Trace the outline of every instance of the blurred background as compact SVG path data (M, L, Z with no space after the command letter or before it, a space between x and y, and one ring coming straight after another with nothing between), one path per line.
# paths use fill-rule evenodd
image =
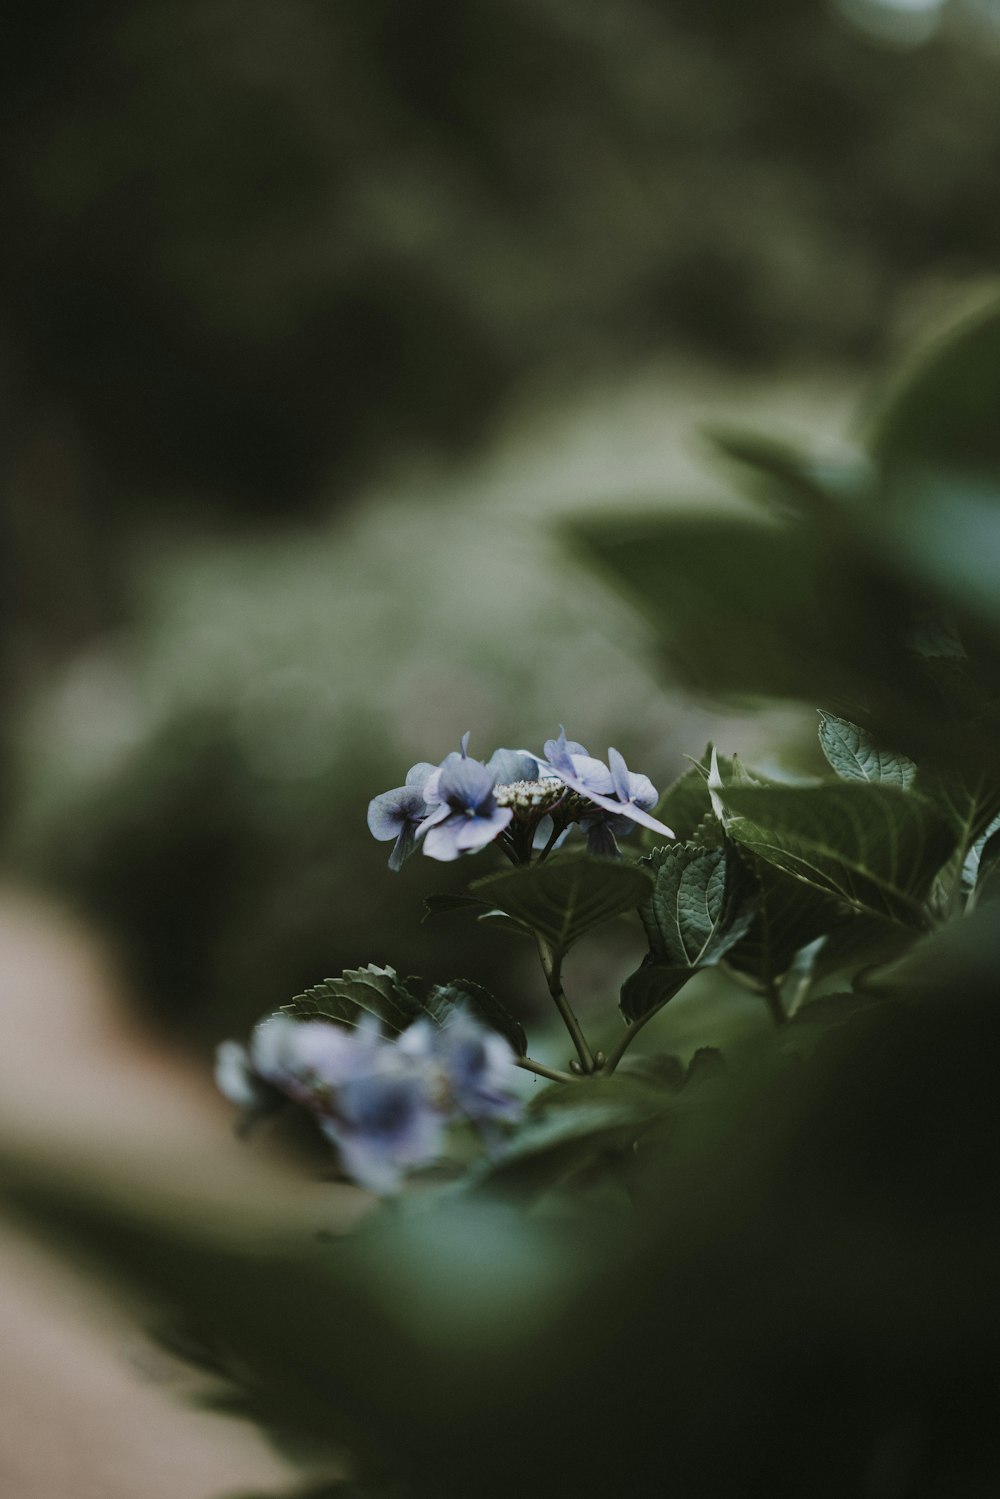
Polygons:
M663 688L628 609L562 554L553 523L589 507L732 504L698 437L703 424L734 419L838 452L852 443L878 371L926 320L964 303L996 269L1000 247L1000 6L992 0L541 0L280 0L104 0L23 10L3 47L0 279L0 558L0 831L8 879L69 907L80 924L63 948L34 908L8 898L9 996L31 996L33 962L107 942L118 977L91 984L69 958L62 994L112 994L121 1075L166 1064L204 1079L212 1046L322 975L374 960L441 981L462 970L533 1014L522 955L501 936L419 925L422 895L457 885L455 870L421 861L392 877L363 823L366 803L419 759L439 760L468 728L479 755L502 743L536 747L562 723L598 753L613 742L662 788L712 734L751 757L779 731L793 759L813 728L792 714L767 721ZM19 1128L75 1096L59 1070L83 1065L49 1026L5 1065L31 1071ZM108 1117L118 1105L110 1074L101 1087ZM25 1001L17 1023L29 1031L39 1012Z
M135 2L25 14L4 50L0 360L3 382L3 822L10 863L66 893L117 938L139 994L167 1025L207 1046L320 973L371 959L427 967L437 942L416 926L413 869L392 880L364 828L364 805L417 759L438 760L468 727L482 755L499 743L539 744L560 723L601 749L613 739L661 785L707 737L691 708L656 694L630 624L598 586L561 562L551 519L585 505L716 498L726 491L697 451L700 422L726 416L825 442L844 438L876 367L927 313L994 269L999 245L1000 8L983 0L774 0L749 7L727 0L447 4ZM397 951L380 950L387 916Z

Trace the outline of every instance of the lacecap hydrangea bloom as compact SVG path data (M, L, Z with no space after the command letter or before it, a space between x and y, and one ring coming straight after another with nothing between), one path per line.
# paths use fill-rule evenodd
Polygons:
M516 1057L504 1038L481 1023L461 1006L441 1025L422 1017L395 1039L384 1037L376 1017L366 1016L352 1029L322 1020L300 1021L278 1014L257 1025L248 1048L233 1040L222 1043L216 1054L216 1082L227 1098L251 1114L283 1097L306 1109L338 1152L344 1172L361 1185L383 1196L398 1192L407 1172L430 1165L442 1155L447 1124L463 1117L485 1128L500 1120L516 1119L521 1103L508 1089Z
M586 834L589 852L617 857L617 839L638 824L672 838L671 830L651 814L659 795L647 776L630 772L620 752L611 748L607 764L591 756L581 744L567 740L563 729L558 738L547 741L541 757L525 750L497 749L485 763L468 756L469 733L463 736L460 751L451 753L436 767L424 761L410 768L403 786L374 797L368 808L368 827L377 840L395 842L388 864L396 870L420 843L426 855L445 862L476 851L499 839L515 862L526 862L532 848L550 848L563 839L576 822Z

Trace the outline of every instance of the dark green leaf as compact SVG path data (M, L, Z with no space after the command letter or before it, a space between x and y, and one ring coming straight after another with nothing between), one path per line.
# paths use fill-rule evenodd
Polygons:
M653 958L693 969L714 964L744 935L754 915L758 897L754 881L731 848L703 848L683 843L664 845L643 861L654 877L653 889L639 908Z
M946 471L956 475L995 475L1000 467L1000 307L995 304L945 333L919 357L884 402L871 446L882 469L888 502L906 506L908 482L915 471Z
M642 1076L619 1073L608 1077L548 1088L520 1129L506 1144L501 1154L483 1166L474 1185L484 1184L491 1189L539 1192L548 1189L580 1168L594 1165L601 1156L616 1155L630 1148L639 1132L666 1112L676 1087Z
M859 479L855 471L823 469L786 444L758 433L713 427L706 434L723 456L739 466L743 487L780 511L793 514L825 513L835 502L831 494L858 487Z
M422 920L425 921L436 915L448 913L456 910L481 908L484 903L476 897L465 894L451 894L445 893L428 895L424 899L424 914Z
M425 1005L427 1013L440 1024L445 1024L451 1011L463 1005L485 1024L504 1036L519 1057L527 1054L527 1040L523 1027L489 991L470 980L456 979L432 988Z
M844 780L896 786L907 791L912 785L917 772L917 766L903 754L880 747L866 730L844 719L820 712L819 739L824 755L835 772Z
M620 994L620 1010L627 1022L633 1024L649 1016L669 1002L698 971L690 966L670 963L647 954L638 968L623 983Z
M638 866L585 857L550 860L546 863L493 875L475 882L472 888L497 907L538 933L558 955L563 953L593 927L639 906L651 888L651 876Z
M653 889L638 910L647 934L650 950L639 969L623 983L620 1002L622 1012L630 1024L644 1018L669 1001L698 969L718 963L725 954L747 931L755 912L759 895L754 880L730 846L706 848L687 843L662 846L645 861L654 876Z
M1000 897L1000 830L995 830L985 839L979 855L975 886L975 904L985 900L995 903Z
M765 992L785 978L799 951L844 921L842 905L813 887L748 854L758 884L759 898L756 914L744 937L725 954L725 965Z
M964 854L985 832L1000 811L1000 773L991 762L987 767L965 770L951 768L944 770L920 769L914 783L914 790L927 799L952 827L956 836L956 845Z
M1000 962L1000 925L994 903L986 901L961 918L949 922L912 945L903 957L866 976L863 987L866 992L899 996L904 999L928 994L948 997L956 1002L977 996L990 1003L995 1003Z
M515 919L506 912L498 908L485 909L477 918L479 922L491 929L499 930L511 935L531 938L533 935L531 927L524 923Z
M814 968L815 978L822 978L838 973L857 973L861 970L897 959L919 937L916 931L885 919L850 911L842 917L829 933L816 957Z
M894 787L855 783L804 787L731 787L720 790L728 835L758 857L790 875L862 911L915 925L924 924L923 902L937 873L955 848L954 833L929 804Z
M882 723L926 721L930 715L918 661L904 640L914 603L912 590L862 536L851 534L846 524L833 528L814 524L783 527L738 520L648 517L629 520L619 517L577 523L570 536L577 549L643 611L655 631L673 674L695 687L742 697L761 695L827 703L856 717L858 703L879 714Z
M883 1001L875 995L846 991L821 995L803 1005L780 1030L780 1045L809 1052L832 1030L871 1010L873 1006Z
M348 1026L357 1026L365 1014L375 1016L390 1034L398 1034L422 1013L420 1002L392 968L368 965L363 968L345 971L340 978L330 978L298 995L288 1004L282 1007L283 1012L303 1020L326 1019Z

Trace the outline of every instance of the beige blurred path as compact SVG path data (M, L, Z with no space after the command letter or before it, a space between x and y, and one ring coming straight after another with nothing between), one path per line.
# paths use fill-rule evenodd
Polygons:
M210 1233L265 1232L276 1223L300 1221L303 1229L348 1227L367 1203L361 1193L304 1178L269 1154L265 1140L246 1147L232 1136L232 1112L190 1062L156 1047L137 1027L117 997L113 973L97 945L61 914L21 894L0 892L0 1147L48 1174L73 1176L100 1166L123 1195L174 1211L179 1208ZM243 1490L287 1488L296 1477L250 1425L190 1408L167 1375L173 1367L152 1351L142 1329L141 1315L73 1269L72 1254L41 1247L12 1223L0 1227L0 1499L211 1499Z

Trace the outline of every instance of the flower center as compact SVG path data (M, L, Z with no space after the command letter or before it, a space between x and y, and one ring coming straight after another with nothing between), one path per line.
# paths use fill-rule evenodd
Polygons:
M566 791L566 787L557 777L545 777L535 780L525 780L495 785L494 794L497 805L501 807L509 807L517 811L535 811L549 808L561 800Z

